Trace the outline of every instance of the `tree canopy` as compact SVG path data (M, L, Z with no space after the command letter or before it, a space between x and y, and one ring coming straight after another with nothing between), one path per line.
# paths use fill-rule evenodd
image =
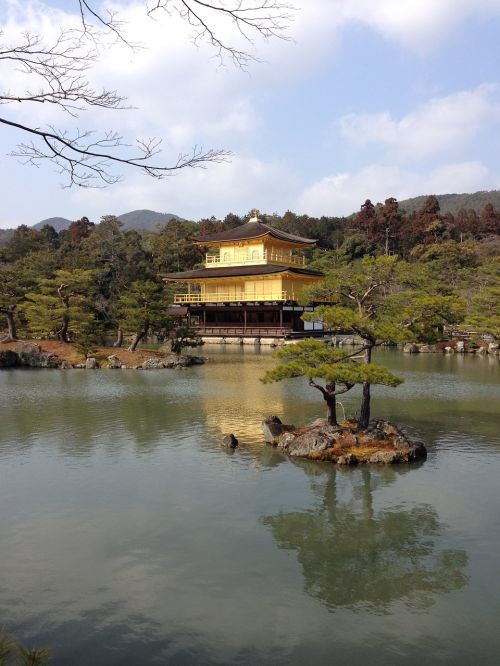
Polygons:
M319 247L305 250L308 266L325 272L325 281L308 294L307 299L335 310L318 310L330 325L368 336L372 340L397 342L438 340L449 326L482 335L498 336L498 300L496 290L500 275L500 243L497 234L485 235L479 227L468 235L432 238L432 242L411 244L405 240L402 254L386 254L384 234L375 244L354 226L351 218L313 218L288 212L283 215L261 215L266 223L291 233L319 239ZM0 243L0 320L6 327L0 338L15 338L16 334L54 336L53 326L32 327L34 311L25 308L29 294L42 294L45 280L54 280L58 271L92 271L84 294L103 335L115 337L120 328L118 303L135 282L161 282L161 274L192 269L203 262L203 253L194 242L199 235L217 232L243 224L250 215L230 213L223 219L207 217L198 223L184 220L171 220L154 232L126 230L114 216L106 215L96 224L84 216L59 233L49 224L38 230L24 225L12 232L6 242ZM401 238L411 238L414 217L402 214ZM184 289L177 284L164 294L164 302L171 302L175 291ZM149 326L149 333L164 335L164 329Z
M402 380L383 367L374 363L366 364L360 362L360 348L352 353L326 346L324 341L313 339L304 339L295 344L287 345L276 352L279 363L274 369L268 371L262 379L263 383L278 381L289 378L306 377L309 381L309 385L320 391L327 406L327 420L330 425L337 425L336 402L336 397L349 391L355 386L367 382L371 384L380 384L394 387L400 384Z

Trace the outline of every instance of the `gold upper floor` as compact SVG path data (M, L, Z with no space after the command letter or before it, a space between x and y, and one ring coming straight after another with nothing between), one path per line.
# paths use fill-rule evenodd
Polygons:
M207 253L205 259L205 268L215 268L237 266L262 265L275 265L294 266L301 267L305 266L305 259L303 255L294 251L287 243L271 242L260 239L255 241L245 241L222 244L211 252Z

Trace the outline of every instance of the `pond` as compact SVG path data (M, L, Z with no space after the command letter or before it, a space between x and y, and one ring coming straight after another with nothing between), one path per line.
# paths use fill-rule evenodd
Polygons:
M319 394L300 380L263 386L258 379L273 362L270 353L247 348L203 348L209 363L183 371L81 371L5 370L0 375L0 626L29 646L50 647L55 665L96 666L167 664L401 664L496 664L500 662L500 523L499 500L500 456L498 358L402 354L396 351L381 352L383 361L406 378L398 389L374 389L373 414L396 421L408 434L427 442L428 460L417 466L338 469L325 463L297 462L262 444L259 422L270 413L299 425L324 414ZM235 432L241 447L233 453L220 447L222 435ZM346 414L355 415L359 393L341 397Z

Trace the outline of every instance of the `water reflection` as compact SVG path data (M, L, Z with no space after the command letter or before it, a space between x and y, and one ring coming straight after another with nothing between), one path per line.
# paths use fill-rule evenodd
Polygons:
M0 623L28 644L52 646L55 665L92 666L164 664L276 664L331 663L356 664L475 663L496 663L500 648L497 627L499 593L497 579L500 533L497 518L500 439L495 425L499 391L491 364L475 358L413 357L387 352L388 364L398 373L402 364L408 381L397 391L378 389L374 400L377 413L392 419L432 446L424 467L338 470L323 464L293 462L271 447L263 446L259 425L263 415L274 411L286 422L304 423L322 414L323 405L302 380L264 387L258 380L272 361L268 354L236 349L211 354L208 365L179 372L4 371L0 376ZM242 445L231 454L219 446L222 432L234 431ZM355 411L360 399L355 395L346 399L346 409Z
M262 522L270 529L279 548L295 551L303 572L305 591L323 602L331 612L343 607L358 611L363 610L387 614L391 612L394 602L401 601L409 608L416 610L427 609L443 594L462 588L468 580L466 573L468 558L465 550L445 548L443 544L445 530L434 507L427 504L417 504L409 508L401 506L375 508L376 488L391 484L399 474L408 473L408 468L391 468L379 473L366 468L355 470L338 470L332 467L318 475L318 466L301 465L313 474L312 484L314 492L321 497L315 507L305 511L283 512L262 518Z
M262 445L262 432L260 426L262 419L269 414L282 413L285 399L286 384L277 384L272 387L263 384L260 380L264 373L264 363L271 362L269 353L263 355L258 351L243 347L243 351L239 351L241 361L235 365L235 351L228 350L223 354L219 354L200 371L201 378L209 388L200 395L201 407L207 425L212 432L219 436L225 433L235 433L239 439L247 445Z

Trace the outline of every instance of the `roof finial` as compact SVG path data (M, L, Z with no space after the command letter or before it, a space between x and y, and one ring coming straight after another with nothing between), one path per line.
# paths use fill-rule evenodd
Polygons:
M252 217L251 217L249 221L252 222L258 222L259 220L260 211L258 209L254 208L251 212Z

